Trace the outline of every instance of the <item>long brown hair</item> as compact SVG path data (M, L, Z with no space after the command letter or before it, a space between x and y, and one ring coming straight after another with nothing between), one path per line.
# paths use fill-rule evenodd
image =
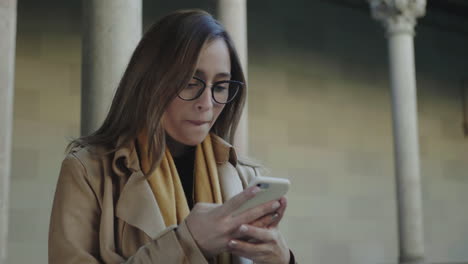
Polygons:
M221 24L208 13L201 10L180 10L165 16L145 33L134 52L116 91L109 112L102 125L93 133L74 140L67 147L68 151L77 146L104 146L109 149L108 153L114 152L128 142L134 140L143 129L147 129L148 137L148 146L154 167L159 161L165 148L165 132L161 122L161 118L167 106L188 83L192 79L200 52L204 44L218 38L223 39L227 45L230 54L232 79L246 83L239 58L229 35ZM210 131L232 144L246 98L246 86L240 89L234 100L227 104Z

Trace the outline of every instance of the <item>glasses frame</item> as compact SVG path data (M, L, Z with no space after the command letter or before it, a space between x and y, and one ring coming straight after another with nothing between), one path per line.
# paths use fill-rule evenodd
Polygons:
M211 85L212 98L216 103L221 104L226 104L232 101L236 96L240 89L237 89L235 93L229 101L223 103L216 100L214 93L214 87L219 84L226 83L235 83L239 85L239 88L244 88L245 84L243 82L232 80L225 80L221 81L215 82ZM195 76L191 78L198 80L203 84L203 87L193 99L186 99L181 97L179 92L177 96L181 99L185 101L192 101L198 99L204 92L207 87L207 86L206 82L202 79Z

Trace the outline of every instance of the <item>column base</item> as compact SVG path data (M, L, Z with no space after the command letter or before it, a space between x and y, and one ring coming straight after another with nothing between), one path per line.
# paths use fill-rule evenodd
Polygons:
M399 264L428 264L425 260L425 259L421 257L422 258L418 258L402 259L400 256Z

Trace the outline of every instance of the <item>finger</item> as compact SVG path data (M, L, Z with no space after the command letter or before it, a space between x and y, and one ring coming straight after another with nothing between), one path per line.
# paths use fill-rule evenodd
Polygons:
M279 199L281 200L279 200L283 208L283 214L285 210L286 210L288 202L287 203L287 198L284 196Z
M260 256L265 255L268 250L268 244L262 244L250 243L245 241L237 240L231 240L228 244L228 251L233 254L239 256L246 258L251 259L251 260L259 257Z
M275 212L279 215L278 216L268 227L271 228L275 228L278 226L284 215L287 207L287 201L286 197L281 197L279 201L281 205L279 209Z
M268 214L274 213L281 205L278 201L274 200L260 205L250 209L236 216L235 218L238 225L250 223L257 219L258 219Z
M251 223L249 223L249 225L260 228L270 228L270 226L276 223L276 218L277 220L280 216L276 213L272 213L264 216L259 219L258 219ZM238 230L240 229L238 227L233 234L232 238L238 239L246 241L253 243L257 243L259 242L253 239L250 239Z
M265 243L275 240L275 231L274 229L270 229L260 228L249 225L241 225L238 230L240 234L241 234L245 237L251 238Z
M270 226L277 222L278 217L279 219L279 214L275 212L273 213L272 213L265 215L262 217L248 224L256 227L265 228Z
M192 211L205 212L211 211L221 206L220 204L216 204L208 203L199 202L199 203L194 204L194 208L193 206Z
M260 190L260 188L256 186L254 186L244 190L244 191L238 194L224 203L222 207L222 213L227 214L231 213L232 212L238 208L244 203L254 197Z

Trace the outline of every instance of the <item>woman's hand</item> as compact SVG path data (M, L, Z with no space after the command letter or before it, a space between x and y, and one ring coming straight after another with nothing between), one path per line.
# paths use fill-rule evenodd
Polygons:
M209 204L205 203L197 203L187 217L186 220L187 225L194 239L197 243L200 249L206 258L210 258L223 252L228 250L228 244L236 235L241 225L250 223L266 215L271 214L280 208L281 204L277 201L272 201L248 210L235 216L232 213L244 203L255 196L261 190L257 187L252 187L245 190L222 205Z
M274 228L278 226L280 222L284 215L287 205L287 199L283 196L279 201L281 205L275 212L265 215L258 219L248 224L255 227L264 228ZM260 241L258 241L253 238L249 238L247 237L238 230L234 236L234 238L247 241L248 242L253 243L257 243Z
M267 228L260 228L249 225L243 225L238 229L247 236L253 238L257 242L249 242L241 240L231 240L229 243L229 251L233 254L253 260L257 264L288 264L290 260L290 252L283 237L277 228L265 229Z
M229 251L233 254L253 260L257 264L267 263L270 264L288 264L290 260L290 252L288 247L278 228L278 224L284 214L287 205L287 201L285 197L280 199L281 206L276 213L279 215L273 220L272 220L270 215L265 216L255 221L249 225L241 225L236 234L244 239L234 239L229 242ZM269 224L268 225L269 220L274 222Z
M248 224L256 227L265 228L270 228L277 227L284 215L287 205L287 199L283 196L279 201L281 205L275 212L265 215L262 217Z

